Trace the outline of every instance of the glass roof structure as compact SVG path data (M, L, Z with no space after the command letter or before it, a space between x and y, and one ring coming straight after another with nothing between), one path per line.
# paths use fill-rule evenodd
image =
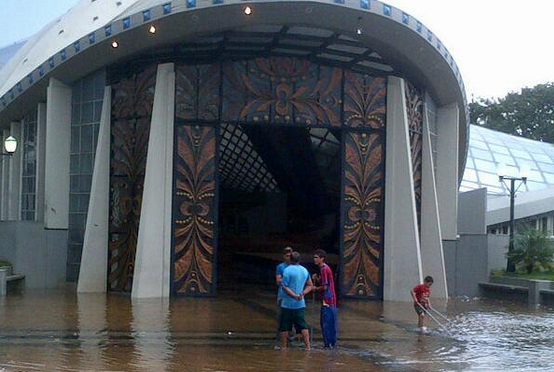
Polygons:
M534 191L554 187L554 144L541 142L507 134L489 129L476 125L471 125L468 155L464 175L460 188L461 192L467 191L484 187L488 188L488 194L497 195L507 195L507 188L498 180L498 169L502 169L501 173L512 175L520 174L520 170L524 172L527 177L527 184L521 186L520 191Z

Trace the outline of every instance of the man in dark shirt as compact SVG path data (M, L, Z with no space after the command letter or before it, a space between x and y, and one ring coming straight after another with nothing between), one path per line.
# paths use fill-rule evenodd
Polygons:
M332 348L336 347L338 328L337 309L336 305L337 305L333 273L331 269L325 262L326 251L319 249L314 252L314 263L320 268L320 275L315 274L316 284L315 291L322 294L322 301L320 317L320 322L324 343L324 347L328 348Z

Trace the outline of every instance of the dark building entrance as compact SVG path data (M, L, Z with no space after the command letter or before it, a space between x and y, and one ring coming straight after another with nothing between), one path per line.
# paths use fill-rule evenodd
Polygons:
M335 255L341 295L377 298L382 297L386 100L386 78L315 63L306 59L279 57L266 57L254 59L197 64L176 64L172 240L171 285L173 295L209 296L235 279L233 273L246 272L240 281L270 284L281 249L287 245L310 256L313 248L322 248ZM112 114L112 155L111 159L109 285L111 290L127 292L132 288L134 262L155 77L153 67L113 83Z
M233 288L242 284L254 284L273 288L275 266L281 258L281 250L289 245L303 254L303 264L310 263L312 250L323 247L330 255L328 259L335 267L338 262L340 221L341 152L340 131L324 128L308 128L277 126L271 127L255 125L225 125L220 126L219 204L218 288Z
M220 285L233 278L242 261L246 262L247 280L270 284L275 261L263 255L276 254L287 244L300 251L310 252L316 246L335 252L340 270L340 291L343 295L378 298L382 296L384 166L386 79L293 58L270 57L234 62L176 66L176 134L174 168L174 239L172 290L175 295L214 295L218 284L217 275L222 275ZM268 263L261 265L251 261L260 259Z

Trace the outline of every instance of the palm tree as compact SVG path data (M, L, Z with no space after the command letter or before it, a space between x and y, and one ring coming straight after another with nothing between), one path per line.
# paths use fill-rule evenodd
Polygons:
M538 265L545 265L551 263L554 257L554 247L550 238L545 232L531 228L526 228L522 233L517 235L515 242L515 248L512 252L507 254L508 259L512 260L517 265L522 265L530 275Z

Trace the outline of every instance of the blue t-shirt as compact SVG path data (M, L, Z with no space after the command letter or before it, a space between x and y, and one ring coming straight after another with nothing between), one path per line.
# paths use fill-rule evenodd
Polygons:
M287 262L283 262L279 264L276 269L276 275L280 275L282 279L284 272L284 270L291 264L285 263ZM278 299L282 299L284 298L286 294L284 292L282 288L282 285L280 285L278 289Z
M282 284L290 289L294 292L298 294L302 293L309 278L309 274L306 268L298 264L294 265L289 265L284 271ZM284 297L281 306L283 308L292 309L296 309L305 308L306 306L304 298L297 300L284 292Z

